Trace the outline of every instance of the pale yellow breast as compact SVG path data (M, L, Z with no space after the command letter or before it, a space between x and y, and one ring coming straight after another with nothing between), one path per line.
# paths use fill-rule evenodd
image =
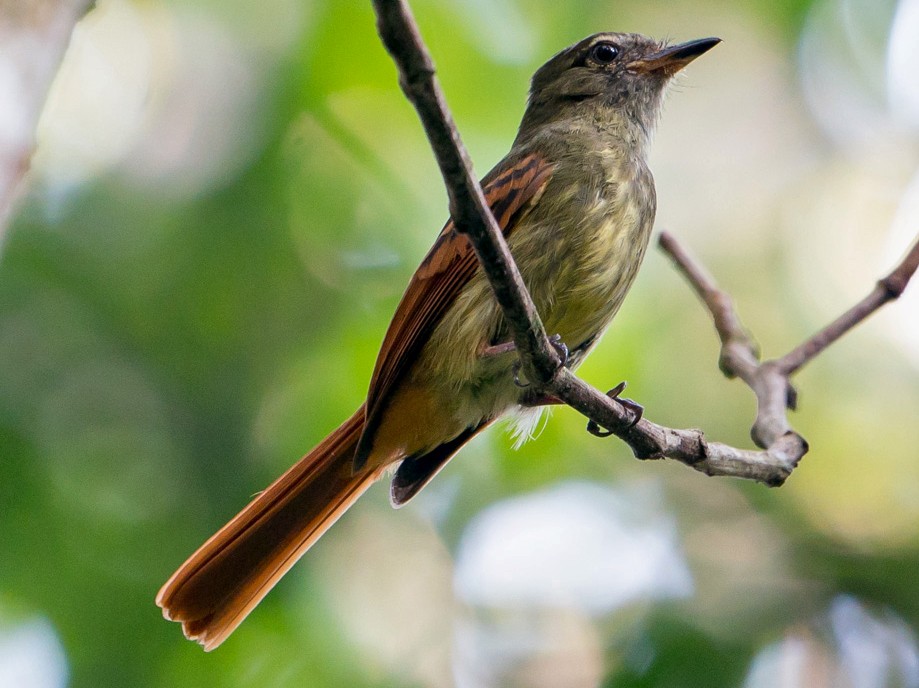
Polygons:
M647 247L654 219L655 203L653 180L644 164L621 165L614 159L606 166L597 166L605 172L585 183L583 176L569 180L563 175L560 182L568 185L558 195L558 200L542 214L534 213L531 232L512 235L510 244L548 332L559 334L572 350L588 339L594 339L608 326L633 282Z
M594 343L610 323L634 279L648 243L655 210L653 182L644 164L610 171L593 160L588 167L595 172L586 174L580 162L562 161L538 204L521 219L508 243L550 336L557 333L571 350ZM415 383L432 390L456 420L456 433L485 417L495 416L515 405L523 391L513 383L512 367L517 358L514 353L484 359L480 354L484 347L510 338L487 280L481 272L477 272L432 334L412 375Z

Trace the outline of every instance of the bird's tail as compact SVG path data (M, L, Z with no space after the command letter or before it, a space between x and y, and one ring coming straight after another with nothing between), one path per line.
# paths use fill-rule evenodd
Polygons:
M364 423L365 411L362 405L357 412L257 497L188 559L159 591L156 600L166 618L182 623L184 634L210 650L222 643L278 581L309 548L381 474L380 468L352 475L352 460Z

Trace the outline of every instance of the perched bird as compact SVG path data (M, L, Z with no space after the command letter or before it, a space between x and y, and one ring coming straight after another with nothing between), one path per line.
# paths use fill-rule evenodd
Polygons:
M392 503L398 506L412 498L469 439L502 416L516 417L519 433L526 435L541 411L514 377L516 357L507 327L469 241L448 222L410 281L382 343L365 404L196 551L163 586L156 599L166 618L181 622L186 636L210 650L222 643L297 560L387 468L397 467L391 485ZM656 209L655 187L645 159L666 86L674 74L720 41L712 37L669 47L639 34L600 33L587 38L553 56L533 77L528 104L510 153L482 180L485 195L548 331L569 347L568 366L577 366L609 325L635 277L648 244Z

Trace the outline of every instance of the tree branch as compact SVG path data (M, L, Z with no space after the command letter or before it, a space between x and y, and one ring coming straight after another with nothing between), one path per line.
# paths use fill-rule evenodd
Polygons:
M898 266L887 276L879 281L872 292L861 301L813 336L791 351L775 363L787 374L792 375L822 351L885 304L896 299L902 294L911 278L919 266L919 238Z
M758 402L758 412L750 435L759 447L767 447L792 431L787 420L786 409L795 409L796 394L789 379L805 365L843 335L885 304L899 297L919 265L919 238L898 266L886 277L879 281L871 293L823 329L778 359L760 362L755 346L742 327L729 296L718 288L710 277L689 255L670 234L662 232L659 245L673 260L710 312L722 343L720 365L726 376L738 376L753 390Z
M809 448L805 440L790 428L785 409L794 407L794 393L788 379L799 368L878 307L900 294L919 264L919 248L914 247L902 264L880 283L871 296L827 328L779 360L760 363L756 347L743 328L728 295L716 287L713 279L668 233L661 236L661 247L668 252L711 312L722 345L720 365L726 375L739 377L753 390L759 404L751 435L762 451L740 449L707 440L702 431L666 428L641 417L636 423L633 407L617 400L618 389L606 395L582 381L563 365L552 347L499 228L490 211L435 76L433 64L405 0L374 0L380 36L398 67L402 89L417 110L441 170L450 199L450 211L458 231L468 234L512 332L523 371L539 396L562 401L625 441L639 459L671 458L709 475L723 475L755 480L768 485L781 485Z
M562 362L549 342L539 316L510 253L502 233L489 208L436 78L432 60L421 38L407 2L399 0L374 0L380 37L398 67L401 88L418 112L443 177L449 198L450 212L457 230L468 235L507 319L514 324L511 328L526 378L538 384L548 382Z

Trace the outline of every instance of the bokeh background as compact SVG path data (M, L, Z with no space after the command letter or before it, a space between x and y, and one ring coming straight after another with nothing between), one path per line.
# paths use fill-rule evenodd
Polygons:
M0 260L0 687L15 688L126 686L611 687L868 688L919 684L919 287L848 336L799 375L800 410L792 419L812 450L781 490L704 476L675 463L635 461L620 442L588 436L583 417L556 409L539 438L515 452L501 428L476 439L408 508L391 510L385 485L377 486L319 543L220 649L207 655L162 618L153 601L157 589L193 549L361 402L380 340L405 283L446 217L445 195L416 117L398 90L393 66L378 42L369 3L350 0L99 0L77 29L42 116L29 189L4 240ZM860 298L900 258L919 228L919 0L568 1L416 0L412 5L480 174L504 155L516 131L531 72L554 52L596 30L631 30L681 40L717 34L725 42L686 71L669 98L652 154L659 195L658 223L688 244L732 294L767 356L779 355ZM711 438L748 447L754 402L748 391L718 374L716 340L706 315L661 254L653 249L615 325L582 371L599 388L628 379L629 391L658 423L704 428Z

